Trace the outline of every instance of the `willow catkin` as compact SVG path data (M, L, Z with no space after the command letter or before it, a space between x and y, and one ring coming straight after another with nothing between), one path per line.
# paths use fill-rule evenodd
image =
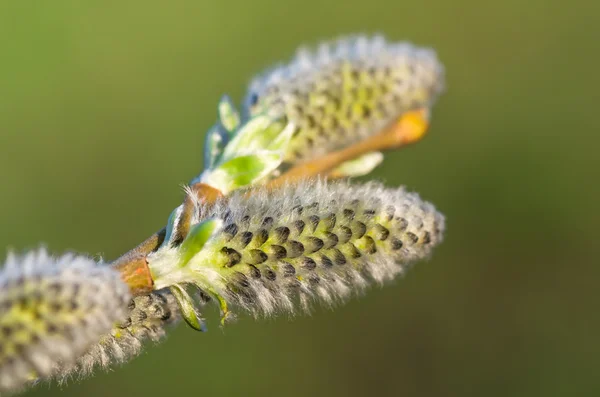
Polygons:
M149 265L158 286L183 281L194 282L207 294L225 302L229 306L240 306L257 315L273 313L278 310L295 312L299 300L301 309L309 309L311 299L329 305L341 301L353 292L360 292L367 286L391 280L413 262L428 256L434 246L441 242L444 229L444 218L432 205L421 200L417 194L407 192L402 188L386 188L379 184L352 185L345 182L328 183L314 180L272 190L260 187L249 193L234 193L210 206L199 203L193 224L208 219L219 219L223 222L198 253L171 273L164 270L181 260L183 254L175 242L167 241L163 247L148 257Z
M285 117L297 126L285 159L289 163L312 159L330 151L350 145L366 137L377 134L407 111L423 108L430 108L444 88L444 69L433 50L414 46L404 42L388 42L382 37L353 36L323 43L315 50L300 49L290 63L278 66L258 77L250 85L245 101L245 112L247 117L266 111L273 115Z
M110 331L114 324L123 320L126 316L128 303L131 298L128 287L121 279L119 273L106 266L100 265L88 257L69 254L54 258L43 249L18 257L10 254L4 267L0 271L0 391L8 391L20 388L36 378L49 376L56 365L71 365L92 345L98 342L102 335Z
M124 363L132 359L141 352L144 344L149 341L157 343L166 336L166 327L179 320L179 311L173 295L167 290L160 290L144 295L135 296L129 303L127 319L113 327L112 331L104 336L72 365L59 367L54 370L53 377L63 382L71 378L84 377L91 374L97 368L108 369L111 365Z

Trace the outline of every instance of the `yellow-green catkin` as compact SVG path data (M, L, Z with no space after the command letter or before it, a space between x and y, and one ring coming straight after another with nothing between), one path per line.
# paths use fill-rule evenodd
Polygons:
M150 269L155 272L157 285L181 282L194 282L203 292L221 302L221 306L240 306L257 315L274 313L279 310L294 312L297 307L308 309L312 300L328 305L342 301L351 294L361 292L365 287L391 280L416 261L428 257L433 247L441 242L444 229L444 217L430 204L421 200L417 194L407 192L402 188L386 188L377 183L354 185L344 182L305 181L298 184L272 190L257 188L249 194L236 192L212 205L199 204L193 223L199 223L209 219L218 219L219 227L197 253L182 252L182 247L191 246L185 241L179 246L166 242L162 248L148 257ZM164 274L164 269L178 262L172 273Z
M116 324L125 318L131 297L128 287L121 279L119 273L107 266L98 264L88 257L69 254L57 258L50 256L44 249L19 256L10 255L5 265L0 271L0 391L11 391L21 388L36 379L49 376L57 365L71 365Z
M53 377L63 382L71 378L80 378L89 375L97 368L107 369L116 364L122 364L131 360L141 352L145 343L150 341L156 343L165 337L168 326L175 323L179 320L179 310L173 295L167 290L160 290L144 295L135 296L129 303L127 318L122 322L114 326L111 332L104 336L72 365L63 367L59 367L54 370Z
M246 96L244 109L247 117L263 112L283 117L297 126L284 162L292 163L311 159L349 145L380 132L407 111L424 108L429 109L442 91L444 86L444 69L433 50L414 46L404 42L388 42L382 37L353 36L323 43L314 50L300 49L291 62L276 67L255 79L251 84Z

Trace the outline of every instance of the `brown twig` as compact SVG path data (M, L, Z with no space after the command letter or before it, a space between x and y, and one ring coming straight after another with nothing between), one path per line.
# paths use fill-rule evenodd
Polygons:
M153 288L153 282L150 271L147 264L146 255L139 254L137 255L127 255L127 258L115 263L111 265L115 270L119 271L124 282L128 285L132 295L138 295L151 292Z

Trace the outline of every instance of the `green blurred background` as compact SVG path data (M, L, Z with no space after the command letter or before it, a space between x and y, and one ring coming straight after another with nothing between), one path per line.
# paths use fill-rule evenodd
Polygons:
M0 250L33 248L42 241L53 251L76 250L116 257L159 228L182 198L180 184L189 181L200 169L203 134L215 120L217 99L225 92L240 100L249 78L274 62L289 59L297 45L352 32L381 32L395 40L407 40L434 47L447 68L448 89L435 108L432 128L424 142L390 155L373 176L418 191L447 215L447 238L431 260L412 269L404 279L333 311L318 308L312 316L256 321L246 316L224 330L213 324L208 333L200 335L181 325L163 345L149 348L129 365L64 388L42 386L30 392L30 396L157 396L184 393L213 396L364 396L600 396L599 213L596 206L600 192L599 117L600 5L589 0L544 0L483 2L475 0L386 1L310 0L295 2L269 0L208 2L195 0L46 1L0 0Z

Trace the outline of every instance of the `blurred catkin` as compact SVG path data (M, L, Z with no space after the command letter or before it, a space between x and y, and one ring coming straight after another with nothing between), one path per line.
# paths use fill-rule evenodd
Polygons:
M395 121L405 112L422 108L430 108L444 88L444 69L433 50L418 47L402 42L388 42L382 37L352 36L322 43L316 50L300 49L290 63L277 66L255 79L250 85L244 104L245 118L265 111L272 115L285 117L297 127L287 151L285 161L291 163L312 159L334 150L350 145L369 136L379 133L384 128Z
M157 343L166 335L167 326L179 320L179 310L172 294L165 289L148 294L134 297L129 303L127 319L114 327L110 333L102 337L99 342L78 359L74 365L58 367L54 371L54 377L63 382L73 377L83 377L89 375L98 367L106 369L115 364L122 364L132 359L140 353L145 342L150 341Z
M390 280L400 273L410 264L429 255L431 249L441 241L444 228L444 218L432 205L421 200L417 194L407 192L402 188L386 188L376 183L354 185L344 182L305 181L301 183L272 190L260 187L249 194L236 193L211 205L198 204L193 223L199 225L217 219L219 226L198 252L184 252L191 244L166 241L162 248L147 258L157 286L165 286L182 282L195 282L203 292L230 306L240 306L257 315L270 314L278 310L293 312L299 299L301 309L309 309L311 299L329 305L341 301L352 293L359 292L369 285ZM194 240L196 236L188 236L188 240Z
M49 376L57 365L70 366L117 323L126 318L127 306L131 298L127 285L122 281L119 273L106 266L100 265L88 257L69 254L55 258L42 249L20 256L9 255L5 265L0 271L0 391L15 390L36 379Z

